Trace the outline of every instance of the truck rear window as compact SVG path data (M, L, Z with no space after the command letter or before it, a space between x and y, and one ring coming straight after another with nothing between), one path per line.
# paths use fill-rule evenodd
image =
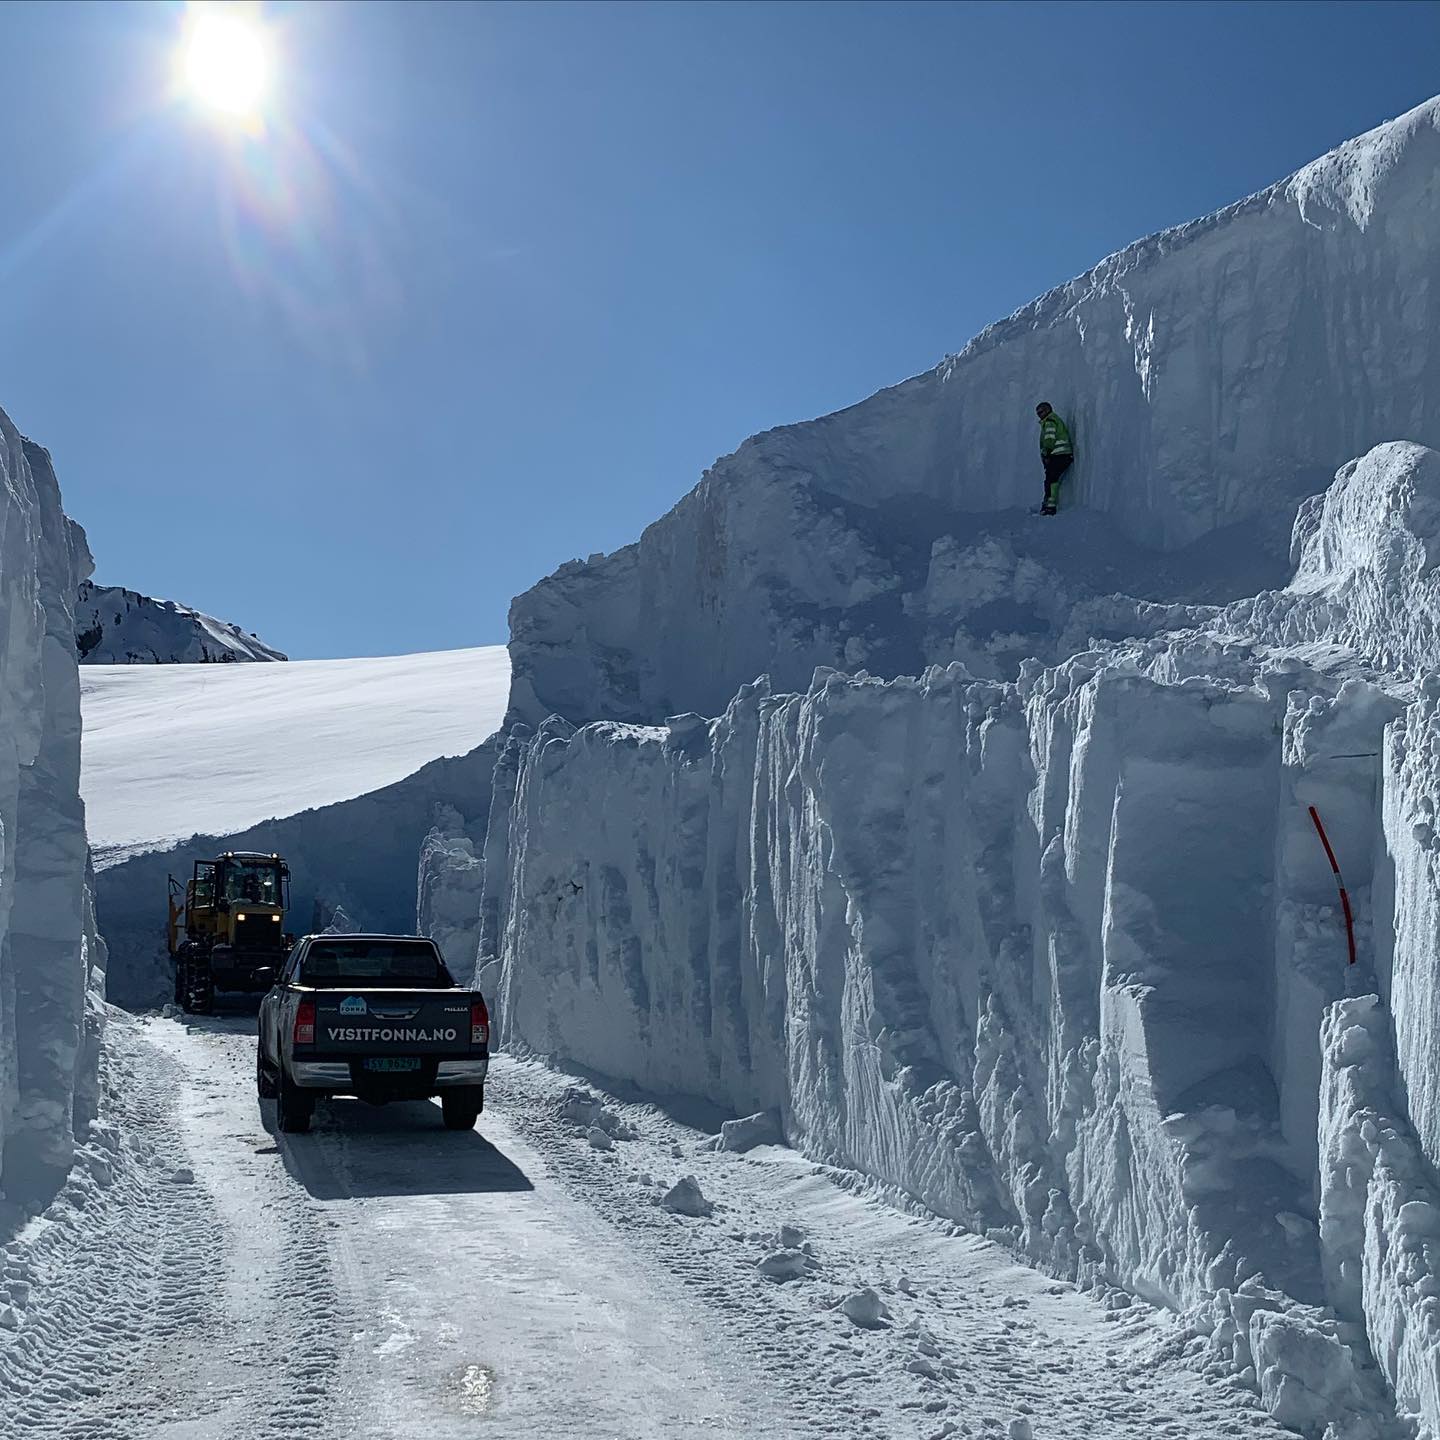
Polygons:
M424 941L358 940L330 941L312 943L301 967L301 982L325 988L343 987L362 988L367 985L391 985L416 988L450 988L454 982L433 944Z

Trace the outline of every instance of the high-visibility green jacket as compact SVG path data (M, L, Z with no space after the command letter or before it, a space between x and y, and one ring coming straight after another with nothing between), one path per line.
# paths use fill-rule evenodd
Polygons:
M1054 410L1041 422L1040 449L1042 456L1061 455L1073 455L1073 448L1070 433L1064 420Z

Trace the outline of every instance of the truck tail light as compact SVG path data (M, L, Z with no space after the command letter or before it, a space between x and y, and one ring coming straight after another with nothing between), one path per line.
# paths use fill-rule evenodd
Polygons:
M489 1020L487 1008L482 997L477 996L471 1003L471 1046L488 1046L489 1034Z
M316 1005L314 999L306 998L299 1002L296 1013L293 1034L293 1043L297 1045L312 1045L315 1039Z

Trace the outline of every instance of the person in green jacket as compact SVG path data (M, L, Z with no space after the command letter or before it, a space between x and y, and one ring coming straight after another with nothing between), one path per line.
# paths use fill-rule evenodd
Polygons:
M1040 421L1040 447L1045 477L1044 496L1040 514L1053 517L1057 512L1061 478L1074 461L1073 446L1069 430L1065 422L1046 400L1036 406L1036 414Z

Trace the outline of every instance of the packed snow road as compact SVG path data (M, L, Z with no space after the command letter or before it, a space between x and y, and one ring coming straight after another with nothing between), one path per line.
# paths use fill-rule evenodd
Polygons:
M271 1104L254 1099L254 1015L136 1019L116 1013L110 1025L106 1083L112 1109L59 1200L4 1247L0 1316L0 1432L7 1437L420 1437L442 1440L500 1427L507 1436L678 1437L723 1434L1146 1440L1281 1434L1240 1392L1207 1383L1178 1360L1169 1323L1138 1306L1110 1309L1009 1261L995 1246L919 1217L906 1217L782 1148L737 1156L700 1149L705 1137L651 1106L576 1094L567 1079L537 1065L500 1059L479 1132L445 1132L434 1105L322 1106L313 1135L278 1137ZM659 1202L676 1178L693 1173L714 1213L678 1215Z

